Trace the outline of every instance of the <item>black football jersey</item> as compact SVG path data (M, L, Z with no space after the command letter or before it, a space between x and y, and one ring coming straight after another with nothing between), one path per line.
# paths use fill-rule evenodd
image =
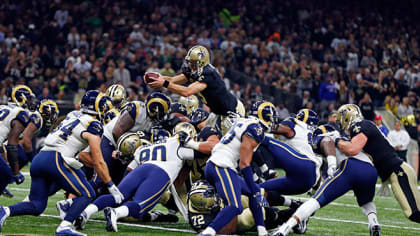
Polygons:
M363 149L363 151L369 155L372 159L374 165L378 171L379 175L383 181L387 180L393 171L401 165L402 161L398 156L393 148L387 139L372 121L367 120L363 120L352 125L350 130L351 138L362 132L368 139Z
M197 81L202 82L207 84L206 88L198 94L203 102L210 108L212 112L218 115L222 115L226 116L228 111L235 112L237 104L237 100L235 96L227 90L226 86L220 74L215 67L209 64L204 67L202 73L197 78L193 78L197 76L195 76L188 71L183 71L183 73L191 83Z

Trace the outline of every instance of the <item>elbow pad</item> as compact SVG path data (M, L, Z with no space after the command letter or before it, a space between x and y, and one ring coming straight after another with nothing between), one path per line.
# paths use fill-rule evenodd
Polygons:
M18 163L18 146L16 145L7 145L6 149L7 151L7 158L9 162L10 165Z

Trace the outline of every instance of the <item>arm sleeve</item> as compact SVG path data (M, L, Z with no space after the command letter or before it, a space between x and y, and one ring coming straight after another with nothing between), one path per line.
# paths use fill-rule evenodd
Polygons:
M93 133L91 134L97 135L101 137L102 137L103 133L103 128L102 124L98 121L95 120L95 121L90 122L88 126L87 127L86 132Z
M35 113L31 115L30 118L30 122L31 122L38 128L36 129L40 129L42 126L42 117L41 117L37 114Z
M26 110L22 110L20 111L19 111L14 120L18 120L19 121L26 127L28 124L30 120L28 112L24 111Z
M177 151L178 157L183 160L193 160L194 158L194 153L195 153L193 149L181 147L179 147Z
M248 126L244 132L244 134L255 140L259 143L261 143L264 139L264 130L260 125L256 123L253 123L249 125Z
M138 111L139 113L139 108L138 104L137 104L133 102L129 102L131 103L127 104L126 109L128 112L131 118L135 121L137 117Z

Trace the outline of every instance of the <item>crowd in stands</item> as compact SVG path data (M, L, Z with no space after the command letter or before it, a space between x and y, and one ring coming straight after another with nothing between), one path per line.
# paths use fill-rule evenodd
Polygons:
M420 123L420 116L412 117L420 107L420 64L419 25L416 19L420 8L416 1L312 1L308 0L266 1L225 1L221 0L205 1L100 0L70 1L57 0L15 1L0 1L0 103L7 101L7 90L16 84L28 84L40 98L77 101L86 89L98 89L104 92L111 83L121 83L130 90L130 99L141 99L151 91L142 81L143 73L152 71L171 76L179 73L187 51L192 45L200 44L210 49L212 64L219 69L229 89L248 106L255 100L264 98L274 102L281 117L285 117L303 107L315 109L324 122L340 104L349 103L359 104L365 117L374 120L374 109L383 106L405 121L404 125L413 126Z

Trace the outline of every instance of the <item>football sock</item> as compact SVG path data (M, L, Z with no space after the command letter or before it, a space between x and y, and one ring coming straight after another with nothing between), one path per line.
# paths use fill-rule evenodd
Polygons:
M320 205L316 199L311 198L300 206L296 211L294 214L298 219L303 220L304 220L310 217L314 212L320 208Z
M71 222L74 222L75 219L80 216L80 215L83 211L89 204L92 199L93 198L91 198L87 196L79 196L81 197L73 198L73 203L70 208L65 217L64 220Z
M6 217L10 216L10 211L9 207L4 207L5 212L6 216Z
M106 207L116 207L117 205L114 198L111 194L106 194L108 195L103 195L101 196L93 202L93 204L97 205L98 211L102 210Z
M207 227L203 232L202 230L202 234L209 234L213 236L217 233L216 232L212 227Z
M129 214L129 208L126 206L121 206L115 209L115 210L117 218L117 219L128 216Z
M258 235L264 235L268 234L268 233L265 227L263 226L257 226L257 229Z
M249 200L249 207L251 211L255 221L256 226L261 226L265 229L264 219L263 212L263 208L259 207L254 197L250 197Z
M367 216L369 224L370 225L375 225L379 224L377 220L376 210L376 206L373 202L369 202L360 207L365 216Z
M87 208L83 211L86 213L87 219L88 219L95 213L99 211L98 207L94 204L89 204Z

